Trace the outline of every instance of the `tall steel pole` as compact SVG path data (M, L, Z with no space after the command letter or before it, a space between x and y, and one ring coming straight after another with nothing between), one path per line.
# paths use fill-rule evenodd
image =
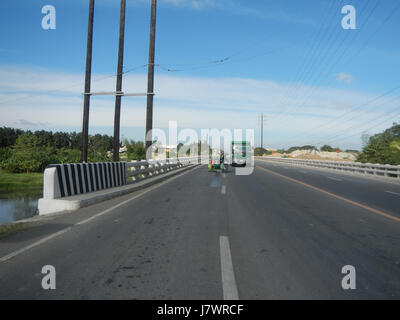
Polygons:
M93 33L94 7L94 0L90 0L89 5L89 15L88 28L87 45L86 68L85 81L84 100L82 134L82 143L81 162L87 162L88 152L88 139L89 117L90 98L91 82L92 53Z
M116 92L117 92L115 103L114 129L114 138L113 157L113 161L119 161L119 147L120 125L120 119L121 99L121 95L118 95L122 90L123 61L124 45L125 20L126 0L121 0L120 20L119 41L118 59L117 74Z
M263 113L261 113L261 149L263 149L263 123L264 125Z
M154 84L154 66L155 44L156 20L156 14L157 0L152 0L151 7L150 32L149 58L148 67L148 75L147 98L146 123L146 150L151 146L152 142L152 138L149 133L152 129L153 125L153 106Z

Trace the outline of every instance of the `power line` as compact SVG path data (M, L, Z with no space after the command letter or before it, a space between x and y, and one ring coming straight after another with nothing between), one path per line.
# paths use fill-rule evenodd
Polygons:
M392 9L390 9L389 15L382 21L380 25L375 31L376 32L371 33L370 37L364 42L362 46L359 47L359 49L356 54L355 54L348 59L344 64L345 65L346 65L356 58L365 48L371 40L380 30L394 15L400 8L400 2Z
M299 105L292 110L292 112L296 111L300 109L307 103L314 93L315 93L319 90L315 85L320 82L321 78L324 74L321 70L321 72L317 75L317 78L312 82L312 86L308 89L306 94L302 95L306 97ZM328 74L333 70L334 66L336 66L347 51L350 46L345 46L344 50L335 63L333 63L325 74ZM336 47L336 51L330 56L334 56L338 50L344 43L350 34L350 32L347 32L345 37L342 41L340 45ZM363 26L365 26L371 16L372 12L376 9L377 5L376 5L369 15ZM368 0L367 5L363 9L361 16L365 13L370 0ZM329 57L329 52L332 45L328 46L328 53L325 57ZM352 42L353 42L359 33L355 33L353 37ZM285 119L295 116L292 114L290 115L286 115ZM320 64L327 59L322 58L322 61L320 58ZM279 116L274 118L276 119L280 117Z
M302 138L308 138L313 136L318 133L313 132L324 127L327 125L329 126L342 118L347 115L353 112L371 104L374 102L379 100L400 89L400 85L398 85L383 93L361 104L357 104L352 107L351 107L345 112L332 120L328 120L327 122L323 124L313 128L312 131L305 135L300 135L296 138L303 136L305 136Z
M303 62L295 78L292 78L291 83L285 93L283 100L279 103L278 107L282 106L282 105L288 101L298 89L300 85L300 80L304 78L304 74L309 70L310 64L312 65L313 57L319 49L321 45L323 38L323 31L327 22L332 20L335 16L333 8L334 4L334 1L331 1L331 5L328 10L326 10L327 14L322 20L322 26L318 30L313 40L312 45L309 49ZM328 20L329 12L333 15ZM277 115L272 117L273 119L277 117ZM285 108L285 111L290 110L287 108ZM343 2L343 0L340 1Z
M369 128L373 128L387 121L392 118L394 114L398 113L400 106L397 106L389 112L386 112L382 115L378 117L374 117L372 120L375 122L379 119L385 118L385 120ZM327 138L328 140L325 139L323 142L327 142L332 141L330 140L335 140L340 136L346 136L350 130L357 128L362 128L369 122L364 121L364 123L359 126L351 126L346 128L333 136ZM365 129L360 130L365 132ZM317 144L322 143L322 142L318 142ZM399 98L398 96L397 99Z
M389 116L384 120L375 124L372 126L367 128L363 128L361 131L354 134L348 135L346 136L345 134L344 138L348 139L349 138L356 136L363 132L373 129L389 121L389 120L393 121L393 117L392 119L393 113L398 113L399 109L400 111L400 106L398 106L395 111L394 109ZM331 142L336 140L338 138L336 137L332 139L327 141L323 141L326 143L331 143ZM343 140L343 137L340 139Z
M78 83L77 83L63 87L51 90L46 90L40 92L47 94L52 93L62 92L68 89L76 87L80 87L82 86L82 82ZM4 104L28 99L37 95L38 94L29 94L29 95L15 99L5 100L7 101L0 101L0 104ZM102 77L98 78L94 78L91 82L92 83L99 82L108 79L113 78L118 76L118 74L112 74L114 75L109 75ZM148 65L147 64L143 64L135 67L133 67L123 72L122 74L125 74L130 73L136 70L144 68Z
M350 46L346 46L344 51L343 51L341 56L339 56L339 57L335 64L333 64L329 70L329 72L331 71L336 64L338 64L341 59L347 51L349 47ZM311 96L314 91L315 93L315 87L309 95L308 94L307 100L303 101L303 103L296 108L295 107L295 111L304 106ZM363 27L365 26L372 15L372 14L376 9L378 5L378 2L373 9L370 12L368 16L363 25ZM355 33L352 39L352 41L353 43L356 37L357 37L359 33ZM353 111L349 111L339 117L340 118L346 114L347 114ZM289 115L285 118L289 117L289 118L294 116L293 114L291 115ZM364 9L363 13L365 12L367 8L365 6L365 11ZM318 127L323 127L324 125L320 126ZM320 75L321 76L322 72Z

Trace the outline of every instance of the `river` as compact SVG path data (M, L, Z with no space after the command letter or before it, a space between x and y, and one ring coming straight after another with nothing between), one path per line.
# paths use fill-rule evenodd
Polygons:
M37 207L38 199L42 197L42 187L37 189L29 189L22 191L0 192L0 224L24 219L31 217L37 214Z

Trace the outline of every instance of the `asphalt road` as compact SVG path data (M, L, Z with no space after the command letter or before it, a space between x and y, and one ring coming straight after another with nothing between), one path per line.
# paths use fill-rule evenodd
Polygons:
M400 299L400 186L331 172L257 161L253 175L237 176L232 168L225 174L209 173L205 166L200 166L152 187L49 220L0 240L0 299L258 299ZM43 276L41 272L43 265L53 265L56 270L56 290L45 290L40 286ZM353 265L356 271L356 289L344 290L341 285L344 275L341 271L344 265Z

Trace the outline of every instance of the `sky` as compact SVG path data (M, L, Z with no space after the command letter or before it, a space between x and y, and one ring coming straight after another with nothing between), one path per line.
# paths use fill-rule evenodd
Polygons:
M254 129L256 147L260 144L260 113L264 115L264 147L285 148L296 145L312 145L321 146L326 143L345 149L361 149L363 134L372 135L390 127L393 122L399 121L400 103L400 45L398 34L400 27L400 2L396 0L186 0L158 0L156 37L155 70L154 127L167 128L170 121L177 121L179 128ZM88 14L89 0L1 0L0 7L0 125L32 130L81 131ZM95 5L92 77L92 91L114 91L116 80L120 0L96 0ZM131 93L146 92L149 42L150 0L127 0L124 60L123 92ZM123 97L122 101L121 122L121 137L144 140L146 99L142 97ZM112 134L115 97L91 97L90 122L90 133ZM51 4L56 10L56 29L42 29L42 7ZM342 20L345 15L341 12L344 5L353 5L356 11L356 29L343 29Z

